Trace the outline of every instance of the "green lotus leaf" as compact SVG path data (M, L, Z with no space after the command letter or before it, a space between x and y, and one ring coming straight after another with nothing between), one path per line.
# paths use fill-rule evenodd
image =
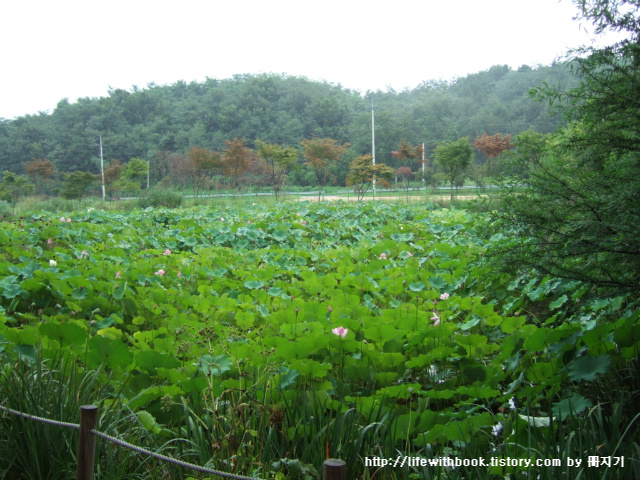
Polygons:
M573 361L568 368L568 374L570 379L574 381L586 380L587 381L593 381L597 374L606 374L609 370L611 363L611 358L608 354L597 356L585 355Z
M57 340L61 345L84 344L87 338L87 330L76 324L72 323L66 323L58 324L49 322L42 324L39 328L40 334L49 338Z

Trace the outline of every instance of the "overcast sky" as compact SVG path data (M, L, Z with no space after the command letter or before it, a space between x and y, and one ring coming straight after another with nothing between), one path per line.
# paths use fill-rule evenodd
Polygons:
M202 81L207 77L223 79L235 74L280 73L322 80L360 91L412 88L427 80L450 79L485 70L494 65L547 65L573 47L588 43L591 36L584 25L572 20L577 12L571 0L399 0L383 2L373 0L172 0L111 0L107 2L64 0L19 0L0 3L0 116L7 119L43 111L52 112L59 100L107 96L110 87L130 90L133 85L143 88L150 84L172 84L179 80Z

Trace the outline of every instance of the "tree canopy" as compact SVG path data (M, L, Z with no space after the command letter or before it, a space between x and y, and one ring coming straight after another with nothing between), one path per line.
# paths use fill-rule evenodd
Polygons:
M577 52L575 75L580 79L580 86L568 90L546 87L533 92L539 100L556 103L570 123L558 133L543 138L530 132L516 137L514 154L508 174L508 183L526 186L515 195L503 195L503 203L508 209L502 219L512 226L513 242L504 254L505 263L519 269L533 268L555 276L590 282L594 286L636 291L640 289L640 164L640 21L638 1L584 0L575 3L581 6L584 17L594 22L600 31L610 29L627 32L627 38L607 48L585 48Z
M329 138L352 145L353 157L371 152L371 122L368 101L360 93L339 86L298 77L269 74L256 75L239 75L226 79L208 79L203 82L178 82L172 85L151 85L146 88L111 89L106 97L77 99L74 103L62 99L53 111L6 120L0 119L0 168L24 174L22 165L35 159L49 159L58 175L78 170L99 174L99 139L102 135L105 164L115 159L126 162L133 157L151 161L151 179L159 181L170 164L152 161L160 158L177 160L195 147L220 153L226 146L224 142L237 138L251 139L245 146L256 149L254 139L273 144L298 146L300 141L313 138ZM392 156L403 139L410 145L424 145L429 157L438 143L466 136L472 139L485 132L490 135L500 132L515 135L529 128L545 133L554 131L563 120L560 116L550 117L551 107L531 101L527 92L542 82L571 84L572 78L568 66L559 64L514 70L506 66L498 66L448 82L426 82L412 90L372 92L379 107L376 117L376 160L395 169L406 165L406 161ZM348 169L346 165L336 173L337 184L344 185ZM309 171L300 163L301 170L296 173L296 182L309 177Z

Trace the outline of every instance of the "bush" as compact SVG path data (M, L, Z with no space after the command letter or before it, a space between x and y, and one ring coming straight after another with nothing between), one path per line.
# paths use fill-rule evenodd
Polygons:
M174 191L157 189L159 190L149 190L146 196L139 199L137 203L138 207L142 208L155 207L177 208L182 205L183 199L182 195Z

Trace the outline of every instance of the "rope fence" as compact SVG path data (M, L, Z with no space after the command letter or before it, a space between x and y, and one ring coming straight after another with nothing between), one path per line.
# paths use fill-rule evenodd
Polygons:
M14 415L23 417L29 419L53 425L58 426L69 428L79 429L80 425L64 422L58 421L36 416L17 411L0 405L0 410L10 413Z
M96 436L122 447L129 449L141 454L188 469L217 476L239 480L261 480L254 477L249 477L221 471L200 466L179 460L145 449L99 431L94 428L97 422L97 414L98 408L94 406L82 406L80 410L80 424L68 423L49 419L14 410L0 405L0 410L28 419L56 426L75 429L79 429L78 459L76 475L76 480L93 480L95 453L95 442ZM329 459L324 462L323 469L323 479L328 480L345 480L346 463L341 460Z
M120 446L154 458L196 471L239 480L259 480L253 477L250 477L224 472L200 466L172 458L162 454L156 453L103 433L92 429L91 433Z

